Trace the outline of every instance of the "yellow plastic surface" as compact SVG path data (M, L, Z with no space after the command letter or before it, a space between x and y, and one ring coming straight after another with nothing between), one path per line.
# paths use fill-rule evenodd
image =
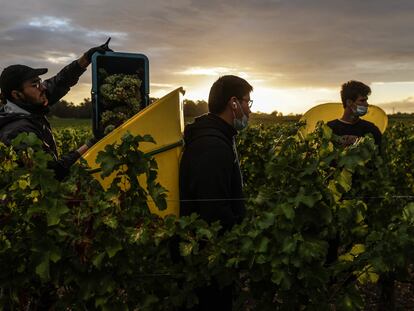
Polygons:
M332 120L337 119L342 117L344 110L342 103L325 103L316 106L307 111L302 117L299 121L306 121L306 125L301 129L302 134L306 135L314 130L318 121L324 121L325 123ZM375 124L382 133L386 130L388 123L388 118L386 114L379 106L369 105L367 114L360 119L363 119L369 121Z
M183 108L182 98L183 88L178 88L141 111L106 136L85 153L83 157L92 169L100 168L95 161L98 153L105 148L107 144L119 143L123 135L128 131L134 135L143 135L148 134L152 136L157 144L149 143L142 143L140 146L142 151L146 153L181 141L184 127ZM163 211L158 210L158 209L149 197L148 200L151 212L163 216L170 214L179 215L179 164L182 148L182 146L177 146L172 149L159 153L154 156L158 165L158 174L157 181L168 190L167 197L167 209ZM106 189L113 180L113 176L102 179L99 172L94 175Z

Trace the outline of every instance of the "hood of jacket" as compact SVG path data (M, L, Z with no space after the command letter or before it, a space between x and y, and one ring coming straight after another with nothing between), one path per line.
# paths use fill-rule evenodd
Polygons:
M21 108L15 104L9 101L5 104L5 105L0 108L0 129L7 124L23 118L30 118L30 112L27 111Z
M233 138L237 133L233 126L230 125L221 118L211 113L208 113L196 118L195 118L194 122L186 126L184 132L184 140L186 144L190 144L194 140L203 136L217 136L227 139L231 145Z

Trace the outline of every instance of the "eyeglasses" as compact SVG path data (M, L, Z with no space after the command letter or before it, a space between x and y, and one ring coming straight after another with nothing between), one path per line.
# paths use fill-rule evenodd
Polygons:
M44 86L44 85L41 79L34 81L29 84L28 86L36 88L40 90L42 86L43 88Z
M253 104L253 100L249 99L247 99L241 98L240 100L248 102L247 103L249 108L251 108Z

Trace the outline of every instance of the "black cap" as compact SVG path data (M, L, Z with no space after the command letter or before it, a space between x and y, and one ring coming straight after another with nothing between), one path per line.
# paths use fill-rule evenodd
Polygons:
M34 77L39 76L44 74L49 70L46 68L41 68L35 69L28 66L17 64L19 65L13 65L9 66L3 70L0 76L0 85L1 93L7 97L14 90L19 89L24 82Z

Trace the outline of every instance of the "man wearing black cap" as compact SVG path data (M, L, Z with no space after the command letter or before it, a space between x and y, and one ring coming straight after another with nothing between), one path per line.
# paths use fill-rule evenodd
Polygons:
M39 76L45 74L48 70L45 68L36 69L23 65L12 65L4 69L0 76L1 101L3 105L0 109L0 141L6 144L10 144L13 139L21 133L34 133L38 138L42 140L44 149L47 153L51 154L54 160L49 166L55 171L57 179L61 180L68 174L70 166L94 143L91 141L82 146L77 150L70 153L59 159L56 144L52 132L51 127L46 117L50 106L58 102L61 98L67 94L71 87L75 85L90 63L92 55L96 52L103 53L107 51L111 51L108 46L109 40L106 43L100 46L90 49L81 57L65 67L55 76L42 82Z

